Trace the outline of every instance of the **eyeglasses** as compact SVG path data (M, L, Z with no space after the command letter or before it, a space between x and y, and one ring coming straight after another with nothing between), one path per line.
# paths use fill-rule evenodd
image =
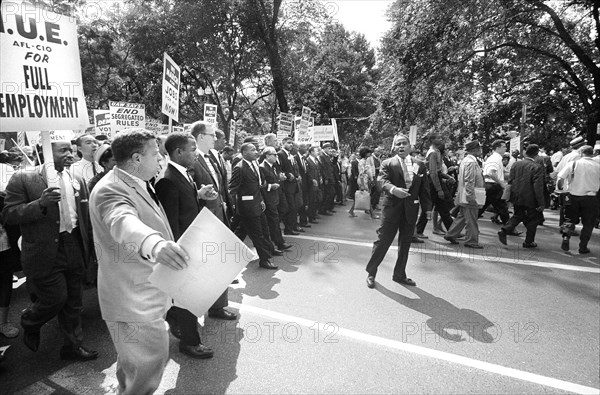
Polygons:
M215 136L214 132L213 134L204 133L200 133L200 134L208 136L213 136L214 137Z

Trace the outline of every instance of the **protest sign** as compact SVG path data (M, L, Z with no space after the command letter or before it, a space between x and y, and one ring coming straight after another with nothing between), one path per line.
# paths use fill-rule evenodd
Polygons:
M315 126L313 129L314 132L313 137L313 141L315 142L326 141L330 141L334 140L334 129L332 125L326 125L322 126Z
M235 143L236 131L236 122L232 119L230 122L230 127L229 134L230 132L229 139L229 146L234 147Z
M204 122L211 124L215 127L217 126L217 106L212 104L205 103L204 106Z
M154 272L149 276L149 281L174 299L176 305L185 308L198 316L202 316L218 298L234 279L245 267L249 262L258 258L226 225L207 209L203 208L192 223L177 242L187 253L190 258L188 262L188 267L182 270L173 270L165 265L156 265Z
M129 128L145 128L145 104L109 101L111 130L114 134L121 130Z
M411 146L415 146L417 138L417 126L415 125L411 125L409 131L409 143Z
M339 149L340 146L339 137L337 123L336 119L331 119L331 123L333 128L334 136L334 140L337 144Z
M33 146L37 145L40 141L40 132L38 131L26 131L27 145L32 146Z
M294 141L298 144L313 144L314 124L314 118L310 117L309 126L307 129L299 128L297 129L294 135Z
M185 132L185 128L182 126L173 126L172 129L173 129L173 133L181 133Z
M25 146L25 138L26 136L25 132L21 131L17 133L17 141L18 145L22 147Z
M65 129L85 129L89 123L82 82L76 23L74 18L54 13L46 9L16 0L18 1L1 1L0 42L1 53L0 61L0 132L32 130Z
M516 151L515 150L520 152L521 148L521 142L520 135L518 135L510 139L510 152Z
M112 131L110 119L111 119L110 114L110 110L94 110L95 135L106 135L110 141L114 138Z
M149 117L146 117L146 124L145 129L146 129L153 132L157 135L168 134L169 130L169 126L164 124L161 124L160 121Z
M277 138L281 141L285 137L291 136L292 131L293 115L289 113L279 113L279 120L278 125Z
M180 68L165 51L164 56L163 78L162 85L162 113L168 116L169 118L178 122L179 104Z
M302 131L306 131L310 125L310 118L311 110L309 107L303 106L302 111L301 118L298 130Z

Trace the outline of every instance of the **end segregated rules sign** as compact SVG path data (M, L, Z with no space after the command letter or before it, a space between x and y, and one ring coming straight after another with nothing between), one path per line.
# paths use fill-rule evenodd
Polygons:
M90 125L84 96L75 19L67 16L54 13L45 8L18 1L2 1L0 7L0 131L4 132L38 130L54 130L85 129Z

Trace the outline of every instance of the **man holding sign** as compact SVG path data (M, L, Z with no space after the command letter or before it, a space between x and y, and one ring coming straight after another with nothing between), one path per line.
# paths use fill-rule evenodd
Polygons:
M40 343L40 330L43 325L58 315L59 325L64 335L64 345L60 351L61 359L86 361L97 358L98 352L85 349L82 345L81 311L82 307L82 278L85 266L90 260L92 243L87 188L81 178L71 175L64 169L74 161L70 141L52 142L52 152L57 179L47 180L47 167L39 167L32 171L19 171L12 177L7 186L3 216L10 225L20 225L22 236L22 252L21 259L29 290L35 297L33 304L25 310L21 318L21 324L24 330L24 344L33 351L37 351ZM60 187L48 187L49 182Z

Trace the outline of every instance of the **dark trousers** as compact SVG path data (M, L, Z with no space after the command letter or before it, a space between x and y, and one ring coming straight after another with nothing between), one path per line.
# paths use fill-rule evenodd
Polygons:
M569 236L574 230L580 219L583 226L580 235L580 241L579 248L582 249L587 248L587 246L592 234L598 214L599 202L597 196L578 196L570 195L570 204L565 206L565 220L562 229L562 234Z
M450 211L453 207L452 199L440 199L432 186L432 191L433 191L431 195L433 204L433 208L438 212L443 223L447 230L449 230L453 222L452 216L450 215ZM421 210L421 213L418 220L416 225L416 229L417 233L421 234L423 233L428 222L427 216L425 211Z
M281 233L280 222L279 214L277 206L273 204L266 204L265 216L266 216L269 234L271 239L275 244L279 246L285 243Z
M304 188L301 188L297 195L296 196L296 201L298 205L297 208L298 218L298 222L301 224L307 224L308 222L307 208L306 208L308 200L306 195L308 194L304 193Z
M502 186L496 183L485 182L486 196L486 200L483 207L480 208L479 213L480 217L485 211L490 204L493 206L499 216L502 223L505 224L507 223L510 217L506 201L501 199L503 194L503 190Z
M534 242L537 229L537 226L544 221L543 212L539 212L534 208L518 205L514 205L514 213L507 223L507 224L501 227L506 233L513 233L514 230L522 221L526 228L526 232L525 243L530 243Z
M332 181L327 182L329 183L323 185L323 194L319 212L323 213L327 211L333 210L334 206L334 186Z
M264 224L267 222L264 213L260 216L251 217L241 216L241 223L247 234L250 238L259 255L260 261L267 261L272 257L271 252L273 248L269 235L264 233Z
M370 193L371 203L371 208L375 208L379 204L381 195L380 187L379 187L378 183L374 183L374 184L371 189Z
M27 279L27 286L30 293L36 295L36 300L23 313L21 317L21 324L25 331L39 332L43 325L58 315L59 327L63 333L65 346L80 346L83 339L81 321L82 299L83 257L82 242L78 227L70 233L64 232L59 235L58 250L55 262L48 262L52 267L50 273L40 278L34 273L25 272Z
M176 306L172 306L168 311L166 317L166 321L171 325L175 325L180 328L181 338L181 342L183 345L196 346L202 342L198 330L198 323L197 321L198 317L186 309L180 308Z
M367 265L366 270L371 276L375 276L377 271L397 233L399 232L398 248L399 247L398 255L393 274L393 278L402 279L407 278L406 271L406 267L412 236L415 228L415 224L408 223L403 209L397 216L389 217L383 214L381 224L377 231L378 239L374 243L371 257Z
M287 204L287 208L288 208L287 212L283 218L284 226L286 231L292 231L297 228L298 219L297 221L298 206L296 200L296 192L289 192L285 191L285 197Z
M340 203L343 202L343 194L342 185L341 181L336 181L334 185L334 202L336 202L336 201Z
M307 192L307 199L308 203L307 214L308 219L314 221L316 218L318 206L318 195L319 191L318 188L313 186L313 187L309 188Z

